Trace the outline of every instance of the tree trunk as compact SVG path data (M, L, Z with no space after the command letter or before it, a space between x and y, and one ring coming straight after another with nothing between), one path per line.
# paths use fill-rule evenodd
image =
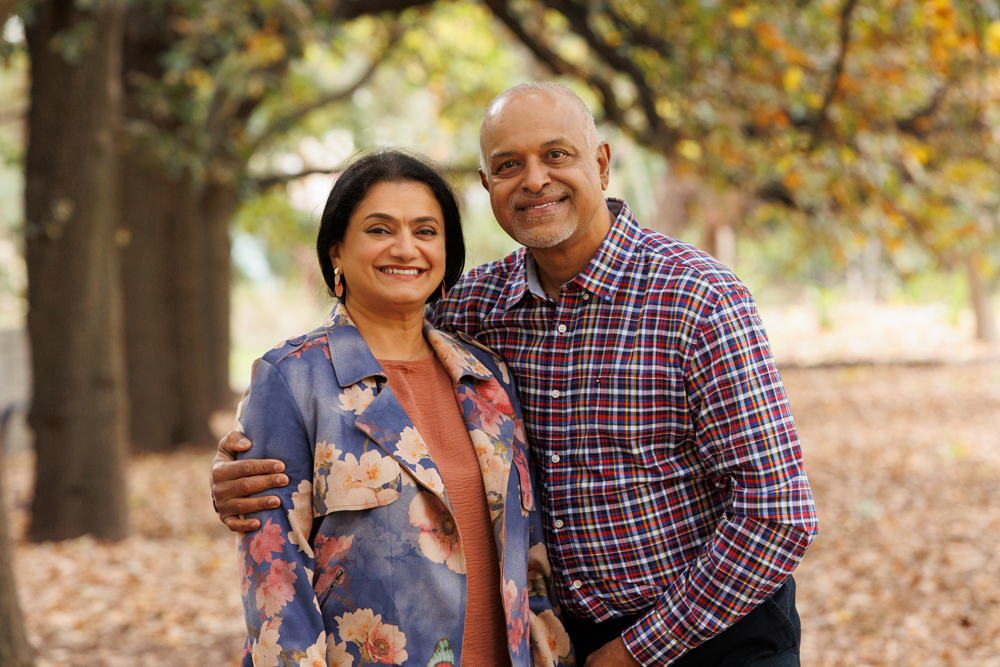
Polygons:
M206 331L209 366L209 388L213 410L234 408L234 397L229 382L231 264L231 246L229 232L229 225L239 206L237 191L231 183L208 183L201 201L206 233L206 281L204 293L206 301Z
M32 667L34 663L31 648L26 635L22 616L16 592L12 561L13 549L8 529L9 524L6 513L4 498L2 466L0 466L0 664L4 667ZM2 461L3 443L0 439L0 461Z
M702 193L703 228L701 247L724 265L733 270L736 268L736 225L741 217L743 208L742 196L737 192L729 192L721 195L709 189Z
M177 349L174 330L171 259L173 255L171 231L176 212L178 189L151 156L140 155L141 149L128 141L122 152L122 193L121 208L122 226L129 231L130 242L123 253L122 264L125 310L125 332L132 449L136 451L166 451L175 447L179 405Z
M966 258L965 263L968 277L971 303L974 312L976 324L976 339L992 343L1000 340L1000 331L998 331L997 316L993 301L993 294L988 283L981 275L976 254Z
M78 10L72 0L53 0L36 5L34 20L25 30L31 59L31 102L25 168L26 257L28 272L28 329L32 347L33 397L29 421L35 432L36 476L29 538L36 541L66 539L89 533L103 539L122 539L128 532L126 496L127 420L120 281L117 240L118 214L116 137L120 118L120 65L123 19L120 5L100 2L93 11Z
M209 382L210 376L204 292L208 270L206 263L206 243L207 231L204 224L202 206L203 188L190 177L185 177L179 185L178 207L172 228L172 245L174 250L171 259L172 304L177 349L178 389L178 417L175 433L178 442L202 444L213 440L209 428L209 419L213 408Z

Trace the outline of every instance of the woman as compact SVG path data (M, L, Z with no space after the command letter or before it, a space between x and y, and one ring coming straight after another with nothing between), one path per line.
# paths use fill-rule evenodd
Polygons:
M236 427L254 442L244 457L282 458L289 478L280 507L263 514L259 530L244 534L240 547L240 575L248 633L243 665L361 666L366 664L522 666L534 661L555 666L570 659L568 640L547 596L549 568L534 500L520 409L506 364L487 349L436 330L423 320L423 309L457 281L464 264L464 245L456 199L445 181L430 167L401 151L383 150L359 159L340 176L322 214L317 250L325 281L339 300L322 328L279 345L254 364L252 382L240 404Z

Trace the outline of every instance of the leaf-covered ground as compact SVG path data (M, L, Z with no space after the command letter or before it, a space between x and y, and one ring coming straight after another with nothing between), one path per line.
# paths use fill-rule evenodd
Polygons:
M819 509L821 532L796 574L804 633L803 666L1000 666L1000 363L788 369L782 372L800 432L806 464ZM26 454L7 458L4 468L16 545L16 576L32 643L38 648L38 666L172 667L237 664L244 634L235 563L235 540L216 520L209 504L207 475L211 453L189 451L167 456L136 457L131 464L131 501L134 536L121 544L104 545L85 539L58 544L29 545L22 538L30 490L31 460ZM982 350L945 347L936 356L980 357Z

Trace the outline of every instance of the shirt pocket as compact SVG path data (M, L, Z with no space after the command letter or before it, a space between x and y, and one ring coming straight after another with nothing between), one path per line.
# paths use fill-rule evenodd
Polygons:
M317 445L314 455L313 493L313 510L316 517L339 511L369 509L390 504L399 498L402 481L400 464L395 459L375 447L357 457L351 453L345 453L333 446L323 442Z

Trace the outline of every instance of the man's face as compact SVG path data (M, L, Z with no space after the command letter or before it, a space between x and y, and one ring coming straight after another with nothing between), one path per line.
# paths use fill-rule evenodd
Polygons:
M581 247L581 252L593 253L606 232L608 211L603 193L608 183L610 150L605 142L593 149L587 145L585 116L575 101L562 94L546 92L529 92L512 97L495 106L483 123L481 141L486 163L486 173L480 172L484 187L489 191L494 215L505 232L522 245L536 249Z

